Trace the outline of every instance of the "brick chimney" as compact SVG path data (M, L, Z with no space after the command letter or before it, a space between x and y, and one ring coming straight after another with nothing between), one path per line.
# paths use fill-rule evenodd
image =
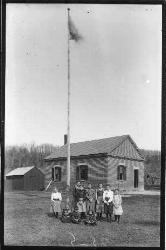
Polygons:
M65 134L64 137L64 145L67 144L67 134Z

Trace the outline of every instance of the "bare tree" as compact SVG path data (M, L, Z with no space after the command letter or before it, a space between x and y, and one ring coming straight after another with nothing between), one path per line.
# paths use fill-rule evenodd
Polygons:
M7 172L14 169L18 167L31 166L33 165L37 167L42 168L44 164L44 158L53 152L58 147L51 144L47 143L39 145L34 144L36 143L32 143L30 144L24 144L20 146L7 146L5 150L5 168L6 172Z

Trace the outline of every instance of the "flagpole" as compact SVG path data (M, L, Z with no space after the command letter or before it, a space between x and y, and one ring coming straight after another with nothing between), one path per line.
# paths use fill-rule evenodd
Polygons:
M68 114L67 117L67 185L70 186L70 41L69 24L69 14L70 8L66 9L68 10L68 104L67 111L68 109L67 114Z

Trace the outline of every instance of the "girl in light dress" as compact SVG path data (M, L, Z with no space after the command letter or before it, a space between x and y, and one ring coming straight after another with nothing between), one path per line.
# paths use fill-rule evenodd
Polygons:
M123 213L122 204L122 200L121 196L119 192L119 189L115 189L114 195L113 198L113 213L115 217L115 222L116 220L119 224L120 220L120 217Z
M55 188L53 192L51 194L51 209L54 214L56 218L58 218L58 214L61 213L61 205L62 197L60 191L59 193L57 188Z
M78 211L80 214L81 219L85 219L86 215L86 203L83 198L79 198L79 201L77 203Z

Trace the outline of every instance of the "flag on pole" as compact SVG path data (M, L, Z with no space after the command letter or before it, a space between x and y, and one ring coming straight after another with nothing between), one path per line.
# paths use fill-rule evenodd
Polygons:
M70 40L73 40L77 42L82 39L82 37L79 33L72 20L71 21L71 17L69 15L69 19L68 26L69 30Z
M70 17L70 12L69 14L70 8L66 9L68 10L68 118L67 135L67 169L67 186L70 187L70 153L70 40L75 40L73 41L77 42L82 39L82 37L79 33L77 29L72 21Z

